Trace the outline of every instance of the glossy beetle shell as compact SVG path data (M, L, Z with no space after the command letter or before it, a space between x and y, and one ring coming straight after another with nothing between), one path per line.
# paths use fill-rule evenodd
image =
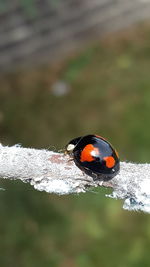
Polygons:
M102 137L95 135L87 135L85 136L76 138L70 141L66 147L66 151L73 159L76 165L84 172L95 179L106 180L112 179L119 171L120 167L120 161L118 155L118 154L111 144Z

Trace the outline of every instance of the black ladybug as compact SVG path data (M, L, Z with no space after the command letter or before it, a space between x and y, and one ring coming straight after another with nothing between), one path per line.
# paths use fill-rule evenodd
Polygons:
M117 152L111 145L111 144L102 137L97 135L88 135L84 136L78 137L70 141L66 147L66 153L70 155L73 159L76 165L83 171L94 179L107 180L111 179L119 172L120 166L120 162L119 157Z

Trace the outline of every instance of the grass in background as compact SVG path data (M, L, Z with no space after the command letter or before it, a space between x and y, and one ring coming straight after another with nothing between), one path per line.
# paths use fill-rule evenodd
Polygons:
M2 142L9 145L19 143L25 146L52 148L61 149L71 138L89 133L97 133L109 139L119 151L122 159L143 162L149 162L150 154L150 148L149 135L150 129L148 117L150 112L150 25L146 24L109 37L103 41L86 48L83 52L53 66L43 66L38 69L21 71L16 73L10 73L0 77L1 88L0 93L0 133ZM100 189L84 194L60 197L32 190L30 186L15 182L6 181L0 184L7 190L0 193L0 211L1 215L0 228L1 241L0 246L0 266L42 267L56 266L67 267L91 267L96 266L133 267L149 266L149 252L150 222L149 215L124 211L121 207L121 201L106 199L103 195L109 191ZM53 86L62 83L68 88L64 94L56 94Z
M47 147L55 145L57 149L65 145L69 139L82 134L91 133L99 133L107 138L119 148L123 159L143 162L148 161L150 156L149 135L149 128L148 119L150 107L150 78L149 74L150 40L150 33L149 26L143 25L118 35L112 36L103 41L85 49L82 53L72 57L65 62L57 63L54 67L44 66L38 69L24 71L6 75L0 77L1 87L0 96L1 111L0 114L1 136L3 142L7 144L18 143L28 146ZM52 87L58 81L63 81L70 90L66 94L59 96L53 94Z

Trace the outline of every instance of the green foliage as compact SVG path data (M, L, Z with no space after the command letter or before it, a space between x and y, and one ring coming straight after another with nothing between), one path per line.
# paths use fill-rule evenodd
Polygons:
M38 12L38 9L36 5L36 0L20 0L20 4L24 11L27 16L28 18L28 16L32 18L37 16Z
M0 13L2 13L6 11L8 9L9 5L9 1L7 0L0 0Z
M20 0L16 2L18 2L18 6L20 6L23 10L26 16L31 18L35 18L38 15L39 11L39 1L35 0ZM0 0L0 14L8 11L10 7L10 2L12 1L6 0ZM54 9L58 7L61 1L62 0L48 0L43 2L46 2L50 7ZM44 4L46 3L42 3Z
M89 65L93 58L95 57L97 50L99 51L98 47L94 47L96 46L88 48L79 55L76 57L70 60L69 61L65 70L63 74L63 79L67 81L68 82L74 82L82 72L87 65Z
M119 152L122 160L126 159L131 161L148 162L150 157L149 133L150 127L148 122L150 110L150 77L149 73L150 65L150 27L145 25L118 36L109 37L103 42L87 48L84 52L69 59L53 68L46 66L36 70L28 70L6 75L0 77L1 88L0 93L0 131L1 141L6 144L20 143L24 146L31 147L41 147L53 149L53 144L56 150L64 147L71 138L89 133L97 133L109 139ZM133 213L122 210L121 201L109 199L103 196L111 190L98 189L85 194L64 196L57 196L35 191L28 185L17 182L4 181L0 184L7 190L0 192L0 211L1 215L0 226L0 264L4 267L18 266L23 267L47 267L51 266L66 267L94 267L99 266L110 267L149 267L149 261L150 215L139 213ZM54 94L52 84L62 79L71 88L66 94L59 96Z

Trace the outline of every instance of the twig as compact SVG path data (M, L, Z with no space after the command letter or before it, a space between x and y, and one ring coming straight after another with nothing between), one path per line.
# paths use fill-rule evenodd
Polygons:
M86 192L91 187L96 187L100 186L112 188L113 192L109 197L124 199L124 209L133 210L141 210L150 213L150 164L137 164L122 162L120 173L111 180L109 181L95 181L90 177L81 172L79 168L75 165L73 161L69 161L69 157L61 153L55 153L51 151L26 148L23 148L17 145L10 147L0 145L0 178L14 180L18 179L24 182L28 182L38 190L62 195L63 194Z

